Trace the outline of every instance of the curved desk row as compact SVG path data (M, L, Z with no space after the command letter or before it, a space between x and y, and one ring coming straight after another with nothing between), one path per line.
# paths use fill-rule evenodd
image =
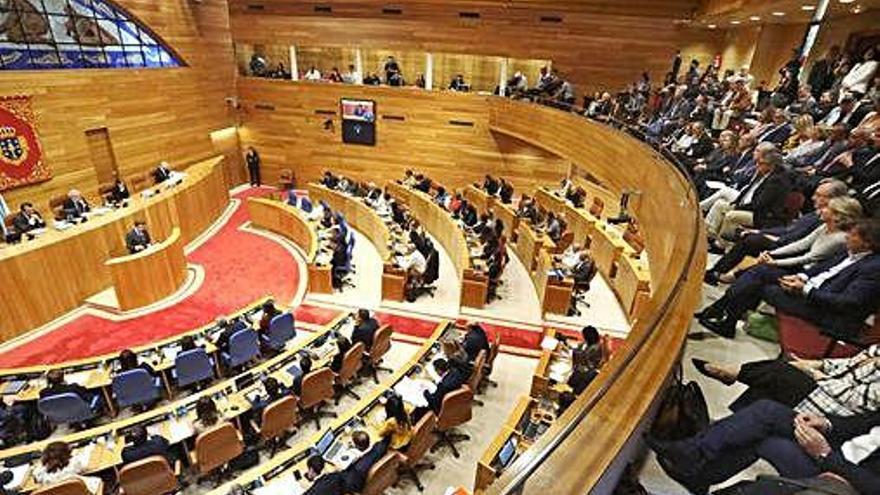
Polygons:
M183 242L180 229L176 226L168 238L140 252L108 260L105 264L111 273L119 308L123 310L128 310L145 306L156 302L176 292L186 279L187 268Z
M82 304L85 299L112 286L113 280L104 263L116 253L125 252L125 235L132 227L135 219L144 219L153 237L163 239L169 237L176 226L180 229L183 244L190 242L218 218L229 202L229 194L224 181L222 157L216 157L190 166L182 183L173 187L156 187L160 192L148 198L136 194L130 201L128 207L115 210L100 216L93 216L85 223L63 231L50 230L36 239L0 249L0 278L6 286L15 288L16 296L0 298L0 339L8 340L55 319Z
M393 265L393 248L395 243L407 242L396 233L392 233L393 226L389 227L390 220L386 223L376 211L364 202L363 198L357 198L328 188L320 184L309 183L307 187L313 203L324 201L329 205L332 210L341 212L345 217L348 223L368 238L377 249L383 264L382 287L382 299L397 301L404 301L405 273Z
M421 191L413 190L395 182L388 182L387 191L395 198L407 205L412 215L443 247L450 257L461 282L460 305L469 307L481 308L485 305L488 288L486 275L472 268L471 254L468 247L468 242L463 231L449 213L434 202L431 197Z
M301 211L283 202L267 198L258 198L250 197L247 204L252 225L278 234L290 240L303 250L308 268L308 276L309 290L318 293L332 293L331 266L319 257L319 236L316 222L309 221Z
M274 377L288 387L294 378L287 370L300 359L303 350L315 356L313 369L327 366L332 360L336 346L332 334L350 332L353 327L353 317L349 314L343 314L318 332L311 334L297 345L291 345L279 355L234 377L178 400L130 417L101 426L73 433L60 438L54 438L0 451L0 461L10 458L37 455L51 441L62 441L72 446L75 455L85 448L89 456L87 474L114 469L123 464L121 453L125 445L125 433L137 425L146 426L149 432L163 436L172 444L178 444L194 436L195 404L203 397L211 397L217 404L221 419L235 421L252 408L250 397L262 390L260 382L239 386L240 379L246 375L255 376L261 373ZM28 472L20 491L28 492L40 487Z
M428 379L427 370L431 362L442 354L441 342L450 338L457 333L456 327L449 321L440 322L430 337L426 339L408 362L401 366L355 405L339 415L329 427L344 444L350 444L350 436L356 428L364 429L370 435L372 443L378 440L377 427L384 419L384 405L380 402L385 394L407 378L415 380ZM303 439L290 448L272 457L269 461L265 462L212 491L207 495L227 495L233 484L240 485L250 492L262 486L269 490L274 486L284 491L286 484L299 482L293 473L297 472L301 475L307 471L306 462L318 442L328 429L324 428ZM301 483L309 483L303 475ZM404 396L407 407L412 408Z
M484 212L491 208L495 214L496 217L502 221L504 227L503 232L509 241L513 241L520 220L513 205L503 203L499 198L489 195L481 189L473 185L470 185L463 190L463 196L469 203L474 204L480 213Z

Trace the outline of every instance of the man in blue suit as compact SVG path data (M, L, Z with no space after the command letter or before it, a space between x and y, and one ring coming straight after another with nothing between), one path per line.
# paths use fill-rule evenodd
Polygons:
M365 431L359 430L352 433L352 442L357 450L362 453L358 459L351 464L343 472L347 492L352 493L360 493L364 488L370 470L384 455L387 449L387 443L383 441L376 442L371 445L369 436Z
M759 291L738 291L734 294L728 293L698 315L698 321L706 328L724 337L731 338L736 334L736 323L746 311L754 309L763 300L780 311L811 322L827 331L843 337L856 334L863 329L866 318L877 310L880 300L880 220L861 220L848 231L846 236L847 252L818 264L805 272L781 277L776 283L766 285Z

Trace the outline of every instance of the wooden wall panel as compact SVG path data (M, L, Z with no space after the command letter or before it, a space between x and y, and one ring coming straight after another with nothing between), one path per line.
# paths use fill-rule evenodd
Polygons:
M793 25L765 25L762 29L756 45L751 63L751 72L755 79L755 85L763 80L768 81L770 89L774 87L779 80L778 70L792 57L792 49L799 47L801 43L807 26L800 24Z
M243 146L253 144L263 156L264 182L276 181L280 170L290 168L295 170L300 183L314 180L327 169L380 183L400 178L407 167L422 170L449 187L459 188L481 179L484 174L490 173L510 178L519 191L530 190L538 185L557 182L567 173L568 164L554 155L511 137L495 134L489 131L487 97L447 92L428 92L411 88L357 87L330 84L240 78L239 83L240 100L243 106L240 133ZM377 101L377 143L376 147L341 144L339 115L317 115L315 110L337 112L340 97L362 97ZM324 130L323 124L328 118L334 121L335 132ZM450 121L470 122L473 126L451 125ZM405 120L387 120L386 116L400 117Z
M620 87L637 79L643 70L648 70L655 79L661 79L668 70L676 48L681 48L685 57L695 57L706 63L722 47L724 33L678 26L675 21L688 13L698 3L674 0L625 2L503 2L499 1L411 2L396 3L404 11L399 15L382 15L384 3L377 0L321 2L334 8L331 14L315 14L312 4L279 0L230 0L233 37L237 42L315 45L335 44L389 50L488 55L528 59L552 59L555 66L573 80L579 92ZM461 11L480 13L480 19L464 19L458 16ZM417 73L404 73L408 80L413 81ZM542 21L542 17L557 18L560 22ZM262 10L248 9L251 4L262 5Z
M189 67L173 69L144 69L0 71L0 95L23 94L32 95L45 159L54 172L54 178L48 182L3 192L4 198L15 209L22 200L34 201L46 213L49 198L76 186L87 193L95 191L98 185L95 172L92 167L85 131L99 127L107 127L121 174L128 176L151 169L162 159L167 159L174 166L182 166L214 155L209 132L234 124L233 115L227 112L224 97L234 95L234 72L227 0L207 0L197 3L186 0L117 0L120 4L157 33L183 58Z

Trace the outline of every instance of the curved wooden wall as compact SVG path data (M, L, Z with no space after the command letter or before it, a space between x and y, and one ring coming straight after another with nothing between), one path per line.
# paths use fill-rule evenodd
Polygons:
M316 203L322 200L328 204L332 210L341 212L348 223L367 237L376 248L383 263L389 262L392 254L390 248L391 234L387 226L373 209L364 203L362 199L355 198L327 188L319 184L309 183L307 187L311 200Z
M569 113L493 97L489 101L491 126L494 131L511 135L557 154L590 171L614 193L633 188L643 191L633 213L644 233L653 286L650 300L644 301L643 317L639 319L627 338L627 345L612 358L598 378L550 429L486 491L491 494L505 493L525 479L523 494L585 493L621 468L621 451L641 425L677 362L692 314L700 298L701 277L686 275L703 273L705 258L694 253L701 253L705 243L696 195L684 176L647 146L620 132Z
M128 310L145 306L156 302L176 292L186 279L187 270L180 228L175 227L170 236L145 251L111 259L105 263L113 278L115 291L120 310Z
M152 235L157 239L167 239L175 226L180 228L183 242L188 244L218 218L229 202L229 194L224 182L222 158L216 157L194 165L185 171L188 175L183 184L147 199L133 198L130 206L90 220L67 231L51 230L38 239L0 250L0 278L10 287L15 287L17 295L13 298L0 298L0 338L7 340L48 322L79 306L86 298L107 288L112 284L112 279L104 264L107 259L125 252L124 236L132 227L135 219L145 219Z

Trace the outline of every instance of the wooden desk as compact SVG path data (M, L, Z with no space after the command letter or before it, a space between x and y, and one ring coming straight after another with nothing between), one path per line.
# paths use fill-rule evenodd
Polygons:
M519 220L515 210L512 205L502 203L500 199L496 197L490 196L484 191L473 185L469 185L463 192L464 198L475 205L479 214L491 208L495 214L496 218L502 221L504 227L503 233L508 239L510 243L514 242Z
M562 280L558 280L549 276L549 272L553 267L553 259L546 249L539 251L536 269L530 273L537 293L542 310L543 315L549 313L563 315L567 314L570 305L573 288L573 280L569 279Z
M463 197L470 203L474 205L479 213L485 213L493 204L495 199L483 190L473 185L468 185L463 192Z
M169 237L163 241L137 253L110 259L105 264L111 273L120 310L128 310L152 304L176 292L186 279L187 275L186 259L180 229L175 227Z
M125 252L124 238L136 218L145 220L152 235L159 239L169 237L174 227L179 227L183 244L189 243L214 222L228 205L229 195L224 182L223 157L215 157L190 166L185 170L186 176L181 184L161 191L148 199L137 194L129 200L129 206L98 216L92 216L87 222L63 231L50 230L36 239L0 249L0 280L16 288L16 298L0 298L0 339L7 340L53 320L79 306L87 298L111 286L114 280L104 263L116 253Z
M331 267L327 264L319 263L319 236L315 222L311 222L297 209L283 202L271 199L250 197L247 204L252 225L281 235L295 243L303 251L308 268L309 291L320 293L332 293Z
M468 243L463 231L449 213L433 202L429 196L419 191L413 190L394 182L389 182L387 188L390 194L408 206L411 213L421 224L443 247L451 259L461 284L460 305L469 307L482 308L485 304L488 287L486 276L472 266Z
M528 271L532 271L535 267L537 260L538 253L543 249L553 251L555 248L555 244L546 234L537 232L526 222L521 222L518 227L517 232L517 241L514 249L521 261Z

